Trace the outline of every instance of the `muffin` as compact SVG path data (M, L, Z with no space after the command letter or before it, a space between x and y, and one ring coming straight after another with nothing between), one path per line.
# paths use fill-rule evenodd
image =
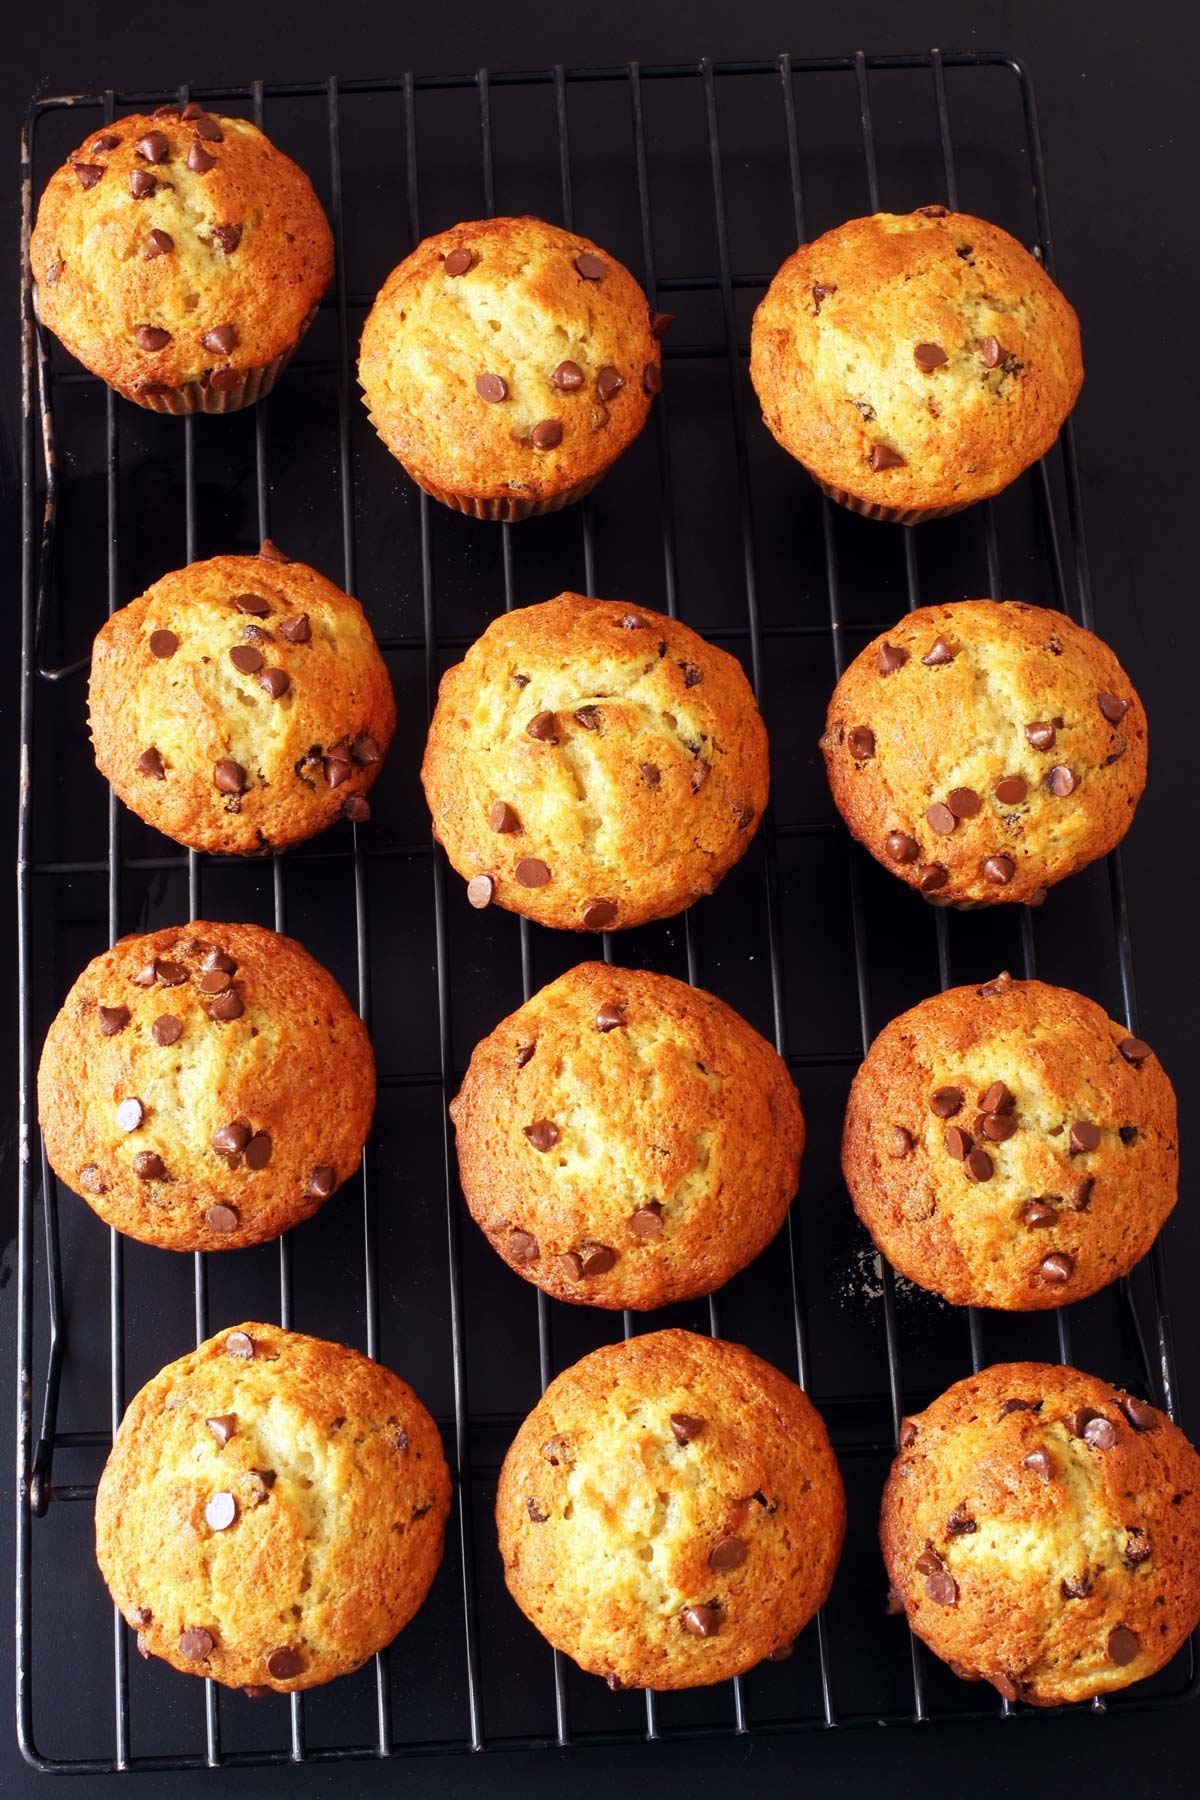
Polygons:
M365 1028L333 978L296 941L255 925L196 922L125 938L87 964L47 1033L38 1074L39 1116L51 1167L109 1226L149 1244L182 1251L231 1249L267 1241L308 1217L357 1169L376 1101L374 1059Z
M845 1530L845 1504L841 1478L822 1420L804 1393L780 1372L740 1346L671 1329L601 1347L558 1376L521 1426L502 1467L495 1510L506 1581L515 1602L550 1643L613 1688L677 1689L706 1685L743 1673L765 1659L782 1660L829 1593Z
M833 692L821 745L835 802L851 831L879 862L936 902L972 906L1004 901L1039 904L1050 886L1113 849L1124 836L1146 782L1147 717L1128 677L1108 646L1060 612L986 599L925 607L910 613L851 662Z
M993 1366L957 1383L902 1427L900 1448L882 1502L881 1536L895 1610L904 1610L910 1628L963 1679L990 1681L1007 1700L1049 1706L1108 1694L1154 1673L1168 1662L1200 1620L1200 1458L1179 1429L1155 1408L1094 1376L1063 1366L1023 1362Z
M96 1550L101 1572L144 1657L159 1656L177 1669L255 1693L303 1690L352 1671L394 1638L421 1606L441 1560L451 1487L438 1428L418 1398L398 1376L353 1349L257 1322L218 1334L156 1375L131 1402L118 1430L96 1493Z
M233 412L268 395L304 334L333 273L333 243L328 223L306 175L249 121L209 114L194 101L183 110L168 104L149 116L129 115L93 131L49 181L40 202L30 250L39 319L83 365L128 399L159 413Z
M447 506L482 519L513 521L558 509L588 493L641 430L662 380L659 339L671 321L667 314L652 313L636 280L614 257L581 235L527 216L466 222L426 239L392 271L376 298L362 335L359 378L372 422L383 442L422 489Z
M559 1299L611 1308L647 1309L709 1293L751 1262L778 1232L797 1184L805 1131L799 1100L783 1060L747 1022L716 997L664 975L582 963L541 990L476 1047L451 1115L456 1127L460 1178L469 1209L498 1254L519 1274Z
M1089 998L1037 981L1013 980L1007 973L981 987L958 987L929 998L891 1022L876 1039L852 1083L845 1121L841 1163L855 1210L886 1258L907 1278L957 1304L1034 1311L1080 1300L1126 1273L1146 1254L1176 1202L1178 1161L1175 1092L1156 1055Z
M881 214L848 222L795 251L776 274L754 317L750 371L768 429L831 498L866 516L907 523L942 517L1001 491L1052 446L1079 393L1083 374L1077 316L1036 259L1006 232L987 222L934 204L907 215Z
M749 846L768 798L768 750L765 730L741 664L681 623L648 609L568 594L497 617L459 663L442 677L421 774L437 836L477 908L492 902L562 930L612 930L674 915L711 890Z
M395 706L389 674L359 603L305 564L288 560L268 542L258 556L219 556L170 573L108 619L95 639L89 691L90 720L97 765L123 802L154 828L192 849L250 855L285 848L320 831L341 816L359 822L371 816L367 797L394 732Z

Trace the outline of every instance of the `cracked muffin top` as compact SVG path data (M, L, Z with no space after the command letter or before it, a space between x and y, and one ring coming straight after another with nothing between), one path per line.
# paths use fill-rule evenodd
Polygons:
M1007 1700L1048 1706L1107 1694L1153 1674L1170 1660L1200 1620L1200 1459L1180 1430L1155 1408L1098 1378L1061 1365L1015 1363L992 1366L956 1384L902 1426L900 1450L884 1490L881 1521L882 1547L892 1588L891 1609L904 1612L912 1630L963 1679L990 1681Z
M395 730L395 705L389 675L360 604L310 567L285 557L268 541L258 556L219 556L168 574L106 621L94 643L89 691L90 721L97 765L122 800L147 823L188 847L222 853L252 854L286 847L311 836L342 816L359 822L369 818L368 793Z
M841 1163L855 1209L879 1248L903 1275L957 1304L1034 1311L1080 1300L1127 1272L1146 1254L1176 1201L1178 1162L1175 1094L1152 1049L1081 995L1037 981L1015 981L1006 973L981 987L959 987L931 997L891 1022L875 1040L852 1085L845 1122Z
M581 964L541 990L476 1047L459 1095L452 1105L462 1186L471 1214L509 1267L559 1299L611 1308L647 1309L711 1292L754 1259L778 1232L797 1183L805 1129L797 1093L781 1057L746 1021L716 997L664 975L594 963Z
M1077 316L1036 259L1005 231L978 218L930 205L907 215L880 214L848 222L796 250L779 269L754 317L750 373L770 432L836 497L883 516L946 513L1001 491L1052 445L1078 394L1083 375Z
M354 1670L398 1633L421 1606L441 1560L451 1484L437 1427L413 1391L393 1373L353 1349L258 1322L219 1333L158 1373L131 1402L116 1434L96 1496L96 1549L100 1570L144 1657L159 1656L176 1668L257 1694L307 1689Z
M612 930L671 916L712 890L752 840L768 797L768 756L766 732L741 664L678 621L645 608L568 593L497 617L459 663L442 677L421 774L437 837L478 908L493 902L560 929Z
M196 922L123 939L89 963L73 985L46 1037L38 1074L39 1118L51 1167L107 1224L146 1243L183 1251L239 1248L271 1239L310 1216L357 1169L374 1108L376 1071L367 1032L333 977L294 940L255 925Z
M744 1672L765 1659L781 1660L829 1593L845 1530L845 1500L839 1471L821 1417L799 1387L742 1346L669 1329L599 1348L557 1377L519 1429L502 1467L495 1512L507 1585L519 1607L550 1643L614 1687L664 1690L708 1685Z
M1114 848L1126 834L1147 778L1147 722L1141 702L1111 648L1064 614L1018 602L983 599L919 608L866 647L845 670L832 695L821 745L835 802L851 831L884 866L939 904L979 905L1005 901L1039 902L1051 886Z
M359 374L366 406L380 437L422 488L452 506L486 517L514 519L562 505L586 492L641 431L662 378L659 339L670 315L651 313L641 286L616 258L583 236L531 217L467 221L425 240L387 277L363 329Z
M247 120L208 114L195 105L159 108L152 117L132 114L95 129L50 180L41 198L30 248L39 318L78 360L130 400L147 405L154 393L198 382L229 388L295 346L333 273L333 243L329 226L307 176Z

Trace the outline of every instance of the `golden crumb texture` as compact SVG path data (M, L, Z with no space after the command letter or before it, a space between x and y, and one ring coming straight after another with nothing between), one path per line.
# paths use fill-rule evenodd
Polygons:
M569 970L504 1020L475 1048L461 1091L451 1106L462 1186L470 1211L496 1251L516 1272L559 1299L609 1308L648 1309L710 1293L751 1262L777 1234L797 1186L805 1128L798 1096L781 1056L744 1019L716 997L665 975L590 962Z
M972 906L1015 901L1038 904L1049 887L1113 849L1127 832L1146 781L1148 747L1146 711L1120 663L1108 645L1061 613L1017 602L980 599L919 608L866 647L845 670L832 695L821 745L835 802L851 831L878 861L935 903Z
M913 521L950 512L998 492L1051 447L1079 392L1083 374L1077 316L1036 259L1009 234L984 220L931 205L904 216L884 213L847 222L795 251L777 273L756 312L752 332L751 375L769 431L824 487L855 510Z
M768 798L768 749L765 728L741 664L678 621L640 606L567 594L497 617L459 663L442 677L421 774L437 835L477 907L492 902L563 930L611 930L671 916L711 891L749 846Z
M708 1685L745 1672L765 1659L780 1660L826 1598L836 1570L845 1528L844 1488L823 1422L802 1389L742 1346L668 1329L600 1348L557 1377L520 1428L501 1469L496 1512L506 1583L519 1607L551 1644L614 1688L676 1689Z
M881 1521L882 1546L897 1612L902 1609L912 1630L963 1679L990 1681L1007 1700L1047 1706L1101 1697L1150 1676L1168 1663L1200 1620L1200 1459L1181 1431L1153 1406L1092 1375L1065 1366L1019 1362L989 1367L958 1383L902 1425L901 1446L884 1491Z
M197 921L125 938L90 962L70 990L45 1039L38 1075L39 1116L49 1160L56 1174L108 1224L148 1244L185 1251L239 1248L268 1240L310 1216L358 1167L375 1103L375 1063L366 1030L333 977L294 940L255 925Z
M935 995L892 1021L875 1040L850 1089L842 1149L843 1172L856 1210L880 1250L903 1275L956 1304L1019 1310L1051 1308L1083 1299L1129 1271L1147 1253L1177 1200L1178 1153L1175 1092L1155 1053L1090 1000L1072 991L1004 975L980 987L960 987Z
M437 1426L413 1391L392 1372L353 1349L257 1322L217 1334L157 1374L133 1399L118 1430L96 1494L96 1548L100 1570L143 1655L161 1657L177 1669L256 1693L304 1690L354 1670L395 1636L420 1608L441 1560L452 1487Z
M269 556L219 556L170 573L108 619L94 641L89 692L90 723L97 765L126 805L166 836L197 850L248 855L285 848L320 831L339 818L369 819L367 798L393 735L396 713L390 677L360 604L310 567L283 559L268 544Z
M661 382L661 354L646 296L627 269L608 252L579 234L528 216L465 222L424 240L387 278L365 321L358 374L372 422L386 445L423 489L451 506L486 518L515 519L557 508L588 491L642 429Z
M231 410L250 377L289 355L302 335L333 274L333 242L328 223L307 176L249 121L209 114L195 107L162 107L152 116L130 115L94 130L50 179L42 196L30 247L39 318L78 360L131 401L153 406L161 396L192 392L190 404L169 410Z

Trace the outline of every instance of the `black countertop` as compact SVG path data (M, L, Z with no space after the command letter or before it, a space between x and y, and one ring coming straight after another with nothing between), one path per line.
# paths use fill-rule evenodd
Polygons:
M767 56L785 48L809 56L928 47L1001 49L1023 57L1036 80L1054 207L1059 281L1082 313L1088 374L1077 414L1098 623L1134 676L1153 722L1150 784L1127 843L1125 866L1135 938L1142 1031L1161 1053L1181 1095L1185 1159L1181 1203L1164 1236L1175 1310L1184 1427L1200 1435L1200 1351L1188 1291L1200 1244L1187 1119L1200 1061L1194 1027L1200 988L1185 899L1198 870L1190 743L1191 679L1200 662L1200 615L1192 590L1194 432L1191 411L1198 266L1191 214L1197 168L1195 12L1153 0L1139 6L982 0L970 6L854 0L833 9L745 0L735 9L700 0L687 9L611 0L601 8L460 4L414 9L342 1L336 9L272 4L238 10L41 5L8 27L0 84L11 171L0 214L7 279L0 294L2 527L16 594L17 342L16 330L17 136L29 94L211 83L457 69ZM784 1782L798 1792L868 1794L885 1781L935 1793L1022 1794L1070 1783L1090 1792L1193 1792L1194 1705L1145 1715L1079 1716L871 1731L625 1751L489 1753L481 1758L142 1778L144 1791L294 1793L535 1794L568 1784L580 1796L653 1780L660 1794L704 1794ZM12 1428L15 1109L4 1106L2 1131L0 1337L4 1430ZM7 1699L0 1711L0 1794L47 1792L47 1781L20 1763ZM15 648L0 671L3 742L15 743ZM11 1487L0 1511L0 1592L11 1595ZM0 1640L0 1696L11 1695L11 1638ZM70 1792L113 1792L114 1781L78 1777ZM64 1682L70 1682L72 1643L61 1643ZM92 1580L91 1571L67 1569L65 1580Z

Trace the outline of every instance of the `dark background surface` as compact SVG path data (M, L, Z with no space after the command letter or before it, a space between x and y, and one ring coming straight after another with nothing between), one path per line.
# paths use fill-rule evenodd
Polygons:
M1077 415L1099 629L1112 641L1137 684L1153 721L1152 777L1124 856L1137 952L1141 1029L1160 1052L1182 1096L1186 1173L1190 1090L1197 1072L1194 1028L1198 985L1191 919L1185 910L1196 872L1191 693L1200 649L1190 558L1194 446L1190 401L1197 288L1191 203L1198 155L1190 62L1197 48L1190 9L1143 5L849 5L836 10L752 3L729 10L701 1L688 9L612 3L600 11L445 6L410 14L403 7L247 8L238 14L43 7L9 36L0 105L11 145L11 183L4 201L3 361L5 530L16 526L16 132L29 93L472 68L766 56L786 47L799 55L946 47L999 48L1025 57L1038 89L1053 201L1059 281L1083 314L1088 377ZM736 1781L752 1791L783 1781L804 1793L874 1791L883 1782L920 1784L927 1792L1036 1792L1075 1781L1096 1792L1192 1792L1197 1710L810 1735L630 1753L494 1754L471 1761L141 1778L158 1791L537 1793L567 1782L581 1794L654 1781L661 1792L718 1793ZM1199 1358L1188 1272L1200 1249L1186 1178L1183 1204L1165 1232L1173 1284L1184 1425L1200 1433ZM11 1394L14 1124L4 1109L0 1232L7 1239L0 1283L4 1393ZM20 1766L10 1729L0 1730L0 1793L33 1792L47 1781ZM6 746L15 741L13 649L0 692ZM4 1583L9 1583L11 1503L0 1514ZM60 1647L65 1692L77 1650L67 1629ZM9 1693L11 1644L0 1645L0 1693ZM78 1781L70 1791L111 1791L112 1782ZM1100 992L1107 971L1078 983Z

